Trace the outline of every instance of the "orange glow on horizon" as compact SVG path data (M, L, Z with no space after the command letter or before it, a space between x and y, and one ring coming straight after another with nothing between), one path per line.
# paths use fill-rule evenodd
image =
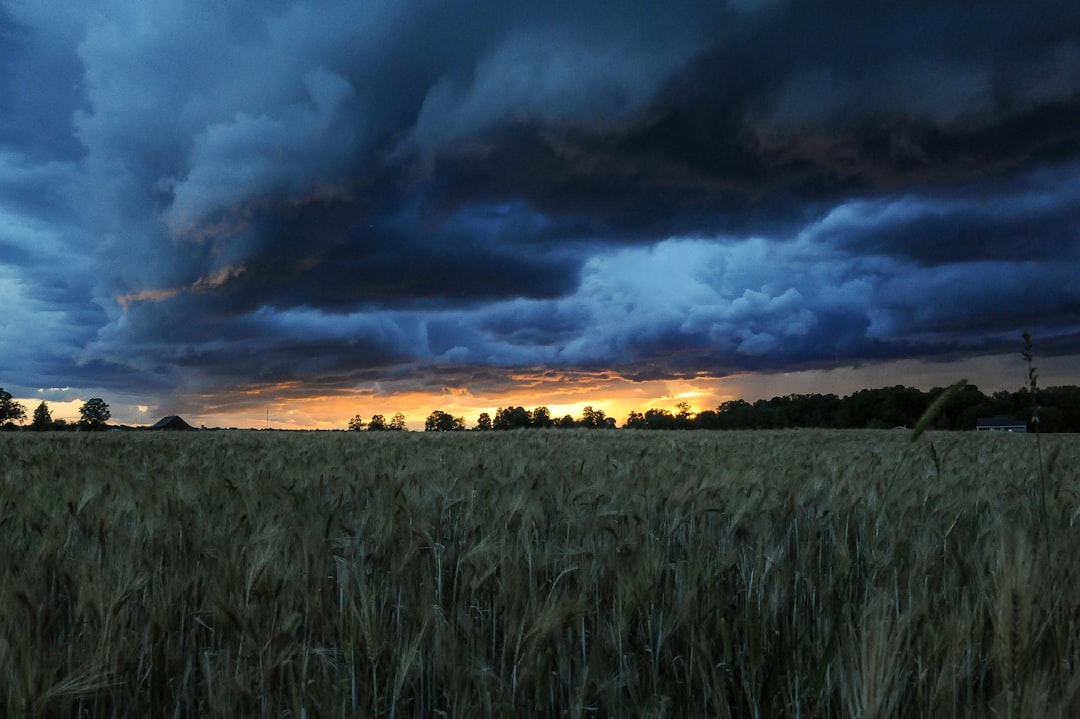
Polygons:
M438 392L404 392L382 395L360 390L331 395L323 394L306 397L284 397L277 393L285 389L296 391L295 383L262 390L249 389L235 394L246 399L260 395L267 397L264 405L232 410L217 397L216 408L193 418L199 424L222 427L296 429L346 429L350 419L358 414L366 422L378 413L389 421L397 411L405 415L407 428L421 431L428 415L437 409L463 419L467 427L474 427L480 414L487 412L493 419L499 408L521 406L530 411L542 406L547 407L555 420L568 414L579 420L586 405L602 411L622 425L631 411L643 412L651 408L662 408L674 412L677 402L691 400L695 410L714 408L731 397L731 392L720 386L725 380L715 379L629 381L615 375L580 377L556 374L540 378L532 375L519 389L501 393L476 393L467 387L449 386Z
M408 429L422 430L426 417L437 409L462 418L468 428L475 427L479 415L485 411L493 418L500 407L522 406L529 411L545 405L556 420L568 414L579 420L586 405L602 411L622 426L630 413L660 408L677 414L679 402L687 402L695 413L716 408L726 401L740 399L751 402L790 394L833 393L843 397L861 389L903 384L925 390L947 386L962 377L987 394L1003 389L1016 390L1026 377L1018 357L1011 354L948 363L907 360L870 365L766 374L741 373L725 377L704 376L636 381L614 372L588 372L564 370L519 371L503 377L503 390L452 384L430 391L395 390L393 379L358 388L305 388L302 382L289 381L263 387L249 386L226 392L184 396L184 408L153 404L145 397L130 398L126 402L104 390L80 391L80 400L50 401L47 394L61 389L40 390L37 397L14 399L25 406L28 424L37 405L45 398L54 419L78 421L78 411L86 397L100 396L112 407L112 424L149 425L170 414L180 414L191 426L252 428L344 430L356 414L367 423L377 413L389 421L397 411L405 415ZM1074 383L1078 356L1045 357L1039 365L1046 386Z
M225 402L217 401L219 411L209 411L197 420L208 426L265 427L269 416L269 427L304 429L345 429L350 418L359 414L366 423L375 414L381 414L389 421L395 412L403 412L409 429L422 431L425 418L436 409L463 418L467 427L474 427L479 413L486 412L493 418L500 407L521 406L530 411L545 405L556 419L568 414L579 419L586 405L602 411L622 426L631 411L643 413L653 407L677 413L677 404L686 401L695 413L719 407L723 402L740 399L751 402L789 394L833 393L843 397L861 389L904 384L921 388L945 387L963 376L986 392L1013 387L1012 376L1019 373L1017 359L1011 354L944 363L909 360L831 369L812 369L779 373L743 373L720 377L703 375L689 378L634 381L614 372L586 372L570 370L516 371L507 376L514 388L500 392L484 392L464 386L447 386L436 392L389 392L361 389L301 398L274 396L274 390L251 390L244 401L248 409L230 409ZM1043 359L1044 377L1059 373L1072 378L1074 357ZM296 394L303 390L294 383L273 388ZM267 397L266 403L250 407L250 400L259 395Z

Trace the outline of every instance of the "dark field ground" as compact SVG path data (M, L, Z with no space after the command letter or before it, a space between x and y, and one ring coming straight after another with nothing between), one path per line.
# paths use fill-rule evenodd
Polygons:
M1034 435L926 434L913 444L905 432L842 431L730 432L300 433L240 432L0 435L0 716L608 717L1080 717L1080 480L1080 437L1042 436L1042 480Z

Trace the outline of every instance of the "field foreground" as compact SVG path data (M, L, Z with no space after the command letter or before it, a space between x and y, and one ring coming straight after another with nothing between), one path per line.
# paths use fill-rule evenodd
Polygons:
M0 435L0 716L613 717L1067 717L1080 716L1080 512L1077 501L1080 442L1074 434L1042 437L1042 482L1034 435L928 434L912 445L906 432L805 431L732 433L597 431L427 434L243 432Z

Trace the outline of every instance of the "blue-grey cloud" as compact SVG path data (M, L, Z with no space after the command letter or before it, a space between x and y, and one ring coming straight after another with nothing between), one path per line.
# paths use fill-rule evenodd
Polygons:
M1080 255L1080 7L957 2L871 7L852 2L602 3L360 3L311 0L169 3L162 0L51 0L37 4L0 2L0 285L8 308L0 375L6 386L83 386L180 396L283 382L326 387L443 373L477 378L518 368L609 369L639 378L835 366L905 357L955 357L1012 350L1019 330L1031 330L1051 353L1080 353Z

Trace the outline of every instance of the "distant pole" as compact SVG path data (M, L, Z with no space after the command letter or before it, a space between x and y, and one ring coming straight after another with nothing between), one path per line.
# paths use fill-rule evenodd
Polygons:
M266 429L269 429L269 422L268 413L269 411L267 407L266 410Z

